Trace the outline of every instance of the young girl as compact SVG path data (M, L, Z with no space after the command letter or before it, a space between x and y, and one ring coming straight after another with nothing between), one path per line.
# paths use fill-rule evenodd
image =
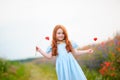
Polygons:
M48 47L46 52L44 52L41 48L37 47L36 46L36 51L40 52L44 57L48 58L52 58L52 56L56 56L56 69L58 80L87 80L81 68L74 57L72 56L74 55L78 55L86 53L93 53L93 50L92 49L84 50L80 50L82 51L75 49L79 46L76 43L72 42L69 41L68 35L66 30L64 26L62 25L56 25L53 31L52 42L51 46Z

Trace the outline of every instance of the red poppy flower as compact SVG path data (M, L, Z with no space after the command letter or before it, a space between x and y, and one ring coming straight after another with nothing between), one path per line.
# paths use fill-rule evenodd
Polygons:
M93 37L95 38L92 40L96 41L97 39L97 37Z
M47 40L49 40L49 37L47 36L44 38Z
M105 67L108 67L112 64L109 62L105 62L103 63L107 66Z

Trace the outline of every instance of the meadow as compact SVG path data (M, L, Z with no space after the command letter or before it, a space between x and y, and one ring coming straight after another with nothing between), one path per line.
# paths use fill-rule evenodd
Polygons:
M86 49L90 47L92 47L94 50L95 51L94 54L90 54L90 55L87 54L79 56L75 56L79 64L83 70L88 80L120 80L120 46L120 34L116 34L114 38L113 39L109 39L106 41L100 42L102 43L88 45L78 49ZM55 64L54 60L40 59L23 60L13 61L7 60L0 58L0 80L57 80L57 76L55 70Z

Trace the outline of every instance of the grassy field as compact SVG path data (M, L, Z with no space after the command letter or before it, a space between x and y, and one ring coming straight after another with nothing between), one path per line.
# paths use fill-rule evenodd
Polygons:
M34 64L32 61L32 63L30 62L26 63L14 62L6 61L1 60L1 62L3 61L3 63L1 64L5 63L5 65L0 65L3 67L7 66L6 69L5 71L5 69L1 69L1 71L0 80L57 80L57 74L56 76L55 66L53 64L47 63L48 64L44 63L40 64ZM83 69L88 79L89 77L89 80L93 80L93 78L97 80L97 78L98 80L97 75L100 75L96 72L93 72L93 70L91 75L90 73L92 72L90 71L86 68L83 67Z
M30 73L29 80L41 80L39 79L46 80L57 80L57 78L54 66L51 64L41 64L37 65L35 64L29 63L26 65L25 63L26 67L30 67Z
M0 69L1 67L0 74L0 80L57 80L57 78L55 70L55 66L51 64L35 64L32 62L33 63L29 62L27 63L13 62L2 60L0 60Z
M93 49L94 47L95 53L91 55L83 55L76 57L75 55L75 57L83 70L88 80L120 80L120 46L120 35L116 35L115 38L107 41L105 41L101 43L93 45L91 45ZM15 61L11 61L3 59L0 58L0 80L57 80L57 77L55 69L55 59L51 60L48 60L44 58L34 59L21 60ZM83 49L89 48L89 46L85 46Z

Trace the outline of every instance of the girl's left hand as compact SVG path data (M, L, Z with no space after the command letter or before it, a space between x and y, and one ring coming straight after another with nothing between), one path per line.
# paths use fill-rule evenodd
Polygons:
M93 53L93 49L88 49L88 53Z

